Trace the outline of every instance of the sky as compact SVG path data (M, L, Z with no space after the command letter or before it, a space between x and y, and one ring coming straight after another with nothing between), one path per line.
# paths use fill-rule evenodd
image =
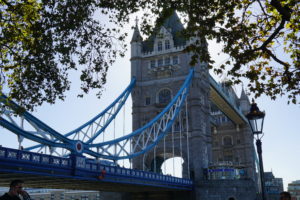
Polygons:
M260 108L266 112L264 127L264 135L262 142L264 169L267 172L272 171L275 177L283 178L285 190L287 188L287 184L295 180L300 180L300 172L299 168L300 164L300 133L300 104L296 105L292 104L288 105L286 97L279 97L273 102L269 97L263 96L255 100ZM72 84L71 90L67 92L65 101L58 101L53 105L44 104L31 113L59 132L64 133L71 131L87 121L99 113L109 105L126 87L130 82L130 49L123 58L118 58L116 62L109 68L107 80L101 99L96 98L96 92L91 92L83 98L77 98L79 87L79 78L76 72L71 75ZM16 136L0 127L1 138L0 145L7 147L18 148ZM209 42L209 50L217 65L225 61L227 57L223 55L219 56L220 46L213 42ZM125 133L131 133L131 101L130 98L126 105ZM136 23L133 16L131 22L124 30L130 34L127 40L128 46L130 43L131 35L133 31L130 26ZM236 91L240 91L241 86L236 86ZM218 80L220 77L214 76Z

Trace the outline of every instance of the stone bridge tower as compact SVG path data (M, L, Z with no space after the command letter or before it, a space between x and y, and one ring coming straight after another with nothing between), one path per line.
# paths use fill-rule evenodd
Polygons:
M136 86L132 94L133 106L133 130L136 130L155 117L170 101L174 97L186 78L191 67L189 64L191 58L191 54L183 52L185 47L196 40L191 40L183 37L180 33L184 28L175 12L163 23L162 27L157 27L158 31L147 39L143 40L140 33L137 24L131 41L131 75L137 78ZM184 161L183 166L183 177L188 177L188 175L195 180L199 180L203 178L203 169L207 168L208 164L211 160L211 146L209 88L209 74L205 63L198 63L194 66L195 72L187 99L188 120L184 111L181 114L181 121L185 124L181 136L181 144L178 126L173 128L174 137L170 136L166 138L165 143L161 143L155 148L155 152L150 152L146 155L141 156L133 159L133 168L150 170L159 172L161 165L165 159L173 157L182 157ZM187 146L187 133L189 140L189 153ZM175 147L173 150L173 141ZM185 125L188 121L188 126Z
M162 164L167 158L180 157L184 160L182 168L183 177L194 179L195 188L189 199L202 200L238 199L251 200L256 198L254 154L253 137L247 123L238 126L223 114L210 99L210 76L205 62L199 62L194 67L194 75L187 98L187 109L183 108L179 118L183 127L178 128L180 123L175 122L171 132L164 142L160 142L152 151L131 160L135 169L148 170L159 172ZM136 85L132 95L133 104L132 109L133 130L140 128L162 111L176 94L189 72L190 67L191 54L184 52L185 47L197 40L183 37L180 33L184 28L175 12L159 27L156 27L156 32L144 41L136 24L131 43L131 75L136 78ZM249 110L249 101L244 91L239 99L231 88L223 87L223 92L229 95L237 109L245 113ZM237 167L243 167L243 173L237 174L238 178L223 179L223 174L219 176L220 164L238 163ZM228 165L222 169L226 173ZM202 48L207 48L205 43Z

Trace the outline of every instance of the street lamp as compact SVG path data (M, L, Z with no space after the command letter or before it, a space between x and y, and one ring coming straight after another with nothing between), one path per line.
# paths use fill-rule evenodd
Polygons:
M261 188L262 200L266 200L265 192L264 173L262 156L261 139L263 135L262 129L263 131L263 126L265 114L265 112L261 112L258 107L256 103L252 100L250 111L246 116L248 120L252 132L256 140L257 151L259 158L260 176Z

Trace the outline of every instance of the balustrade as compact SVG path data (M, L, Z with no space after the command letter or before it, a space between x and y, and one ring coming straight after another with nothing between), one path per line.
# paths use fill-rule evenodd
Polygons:
M106 176L123 177L129 177L145 181L147 180L152 181L156 181L162 184L165 182L167 184L171 183L178 185L182 184L183 185L192 186L192 181L188 179L172 177L168 175L164 175L151 172L147 172L139 170L129 169L117 166L110 166L95 162L94 160L86 159L84 163L85 163L85 167L81 169L91 172L102 172L104 169ZM38 164L60 168L65 168L72 169L72 158L62 158L54 156L41 154L37 153L20 150L12 149L8 148L0 147L0 160L13 161L13 162L18 161L24 164L29 163L34 163L35 167ZM80 157L80 159L85 159L84 157Z

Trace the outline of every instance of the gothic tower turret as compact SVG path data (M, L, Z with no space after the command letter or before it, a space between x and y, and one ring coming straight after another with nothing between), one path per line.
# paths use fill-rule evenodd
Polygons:
M249 99L244 90L244 88L242 88L242 90L240 98L239 97L240 108L243 113L245 113L249 112L250 108L250 104Z
M142 53L142 45L143 39L141 36L138 26L138 21L136 18L136 26L135 26L133 35L131 41L131 73L132 77L138 77L138 72L140 64L140 60Z

